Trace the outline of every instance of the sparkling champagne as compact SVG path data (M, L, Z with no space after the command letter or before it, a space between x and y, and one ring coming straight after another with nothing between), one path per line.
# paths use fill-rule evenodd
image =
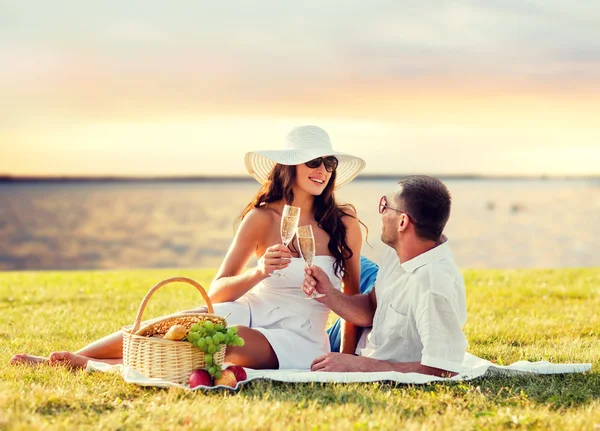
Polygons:
M302 255L305 261L307 266L312 266L312 263L315 252L315 243L313 237L298 237L298 241Z
M300 251L305 261L307 266L312 266L312 262L315 255L315 243L313 230L311 225L305 225L297 228L298 233L298 242L300 249ZM317 293L315 290L311 295L306 297L305 299L311 299L320 298L326 295L325 294Z
M282 242L287 246L294 236L296 231L299 220L299 217L295 216L283 216L281 220L281 232Z

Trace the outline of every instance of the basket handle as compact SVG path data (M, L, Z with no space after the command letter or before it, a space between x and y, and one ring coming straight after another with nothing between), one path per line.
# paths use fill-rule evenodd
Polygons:
M186 277L171 277L173 278L166 279L160 282L148 291L141 303L137 314L132 332L134 333L138 331L141 325L143 313L150 298L158 289L167 284L178 282L184 282L192 285L200 292L204 299L208 308L208 313L213 314L214 310L212 303L204 288L194 280Z

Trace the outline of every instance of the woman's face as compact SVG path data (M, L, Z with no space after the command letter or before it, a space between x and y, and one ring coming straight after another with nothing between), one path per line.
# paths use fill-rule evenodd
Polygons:
M325 163L321 162L317 167L311 168L304 164L296 165L296 185L308 193L318 197L325 189L333 173L326 171ZM331 170L331 163L330 168Z

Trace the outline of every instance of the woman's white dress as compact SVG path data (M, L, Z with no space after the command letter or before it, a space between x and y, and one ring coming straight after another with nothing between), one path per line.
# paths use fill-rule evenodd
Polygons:
M303 258L292 258L290 265L282 271L286 278L272 276L264 280L252 290L236 301L226 303L214 304L215 314L222 316L231 313L227 318L227 323L244 325L260 331L268 340L277 356L280 369L308 369L315 358L330 351L329 339L325 331L330 309L316 300L308 299L302 288L305 264ZM333 265L335 260L332 256L314 256L313 264L323 269L328 275L335 288L341 290L341 280L335 276Z

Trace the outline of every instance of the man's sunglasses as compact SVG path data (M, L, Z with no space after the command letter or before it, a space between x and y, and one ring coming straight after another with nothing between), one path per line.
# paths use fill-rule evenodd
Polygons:
M323 163L325 168L327 172L331 172L335 171L338 165L338 159L332 156L327 157L322 157L316 158L305 163L306 166L312 169L317 168Z
M379 204L379 214L383 214L386 209L389 209L399 213L403 213L407 215L407 216L413 224L418 224L418 222L409 214L405 211L388 206L387 199L385 195L381 197Z

